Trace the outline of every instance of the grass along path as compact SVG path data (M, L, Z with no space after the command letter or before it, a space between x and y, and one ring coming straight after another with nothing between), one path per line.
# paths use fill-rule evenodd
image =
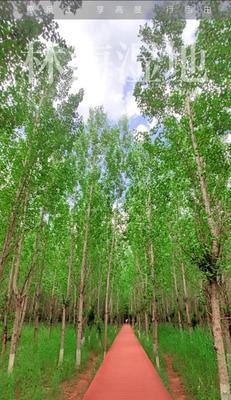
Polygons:
M62 367L57 368L60 340L61 326L53 327L50 338L49 339L48 330L46 326L41 325L39 332L38 342L36 343L33 336L33 326L26 325L23 330L22 335L16 356L15 368L12 376L8 377L7 370L8 354L6 354L0 366L0 400L54 400L58 398L60 394L60 383L70 378L76 373L75 364L75 353L76 339L74 327L68 326L66 330L64 362ZM85 366L89 358L93 351L97 354L102 354L102 345L99 339L95 328L85 328L85 341L82 348L82 361L81 370ZM109 327L109 344L111 344L116 334L116 329L113 327Z
M173 368L179 373L182 378L183 383L188 394L195 400L220 400L216 361L216 356L211 335L207 331L197 327L193 332L191 338L187 331L180 332L178 329L170 325L161 325L159 328L159 342L160 364L161 367L159 373L168 388L168 379L165 367L164 356L167 354L171 356L173 360ZM147 338L142 331L140 338L140 340L147 353L154 363L154 360L152 350L152 337L151 333Z
M84 368L71 378L63 382L61 386L61 391L59 400L82 400L84 394L88 388L98 369L103 359L103 354L100 355L93 352L89 359Z

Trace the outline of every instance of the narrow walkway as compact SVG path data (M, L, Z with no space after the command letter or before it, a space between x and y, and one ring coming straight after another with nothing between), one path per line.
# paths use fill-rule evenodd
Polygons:
M165 388L159 376L135 335L132 329L129 325L124 325L115 340L105 359L82 400L171 400L171 397Z

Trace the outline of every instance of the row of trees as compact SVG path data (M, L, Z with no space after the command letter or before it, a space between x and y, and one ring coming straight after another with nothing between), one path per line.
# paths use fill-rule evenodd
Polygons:
M189 284L192 298L201 298L200 291L204 288L209 293L210 303L203 306L205 313L211 315L212 329L219 371L221 399L230 399L230 388L224 344L224 331L229 354L230 351L230 262L230 145L227 140L230 123L230 110L228 105L229 89L228 79L230 60L227 49L230 32L230 19L201 21L196 35L195 44L196 51L192 55L189 48L184 48L182 37L185 22L166 16L160 8L160 17L151 24L146 24L140 31L143 44L139 55L144 75L143 80L137 83L134 94L145 115L156 118L158 127L154 141L147 137L134 155L131 174L130 197L128 204L130 219L130 232L133 256L137 261L137 269L140 264L145 264L149 283L153 278L150 290L152 292L154 332L154 348L158 364L157 343L157 326L156 305L161 295L161 287L165 292L165 310L171 300L166 300L168 284L167 275L172 275L175 294L175 301L180 328L182 324L180 293L184 300L185 316L190 330L192 323L188 290ZM168 70L170 57L175 67L173 72ZM204 70L200 64L202 51L204 55ZM145 79L147 67L150 71L148 79ZM179 285L179 274L182 280L180 292ZM186 56L182 59L182 47ZM136 210L138 206L140 211L138 216ZM211 39L208 44L208 34ZM191 62L195 62L194 69Z
M118 242L119 229L121 216L117 212L117 203L123 190L122 166L126 155L126 120L117 126L110 125L102 109L91 110L88 122L84 125L77 110L83 95L82 89L75 95L69 93L72 83L73 72L69 65L73 52L60 37L52 15L45 15L42 8L38 9L33 17L26 14L26 2L18 3L18 10L22 15L22 19L14 19L14 4L6 2L2 11L3 17L2 34L4 41L1 74L1 199L1 214L2 226L0 234L1 248L0 266L1 292L1 314L3 323L2 342L2 357L6 350L8 340L10 340L10 350L8 368L9 374L13 371L16 351L24 321L34 321L34 335L36 340L41 319L48 322L50 332L53 321L62 321L59 365L63 363L66 315L76 326L76 367L81 365L81 346L86 309L90 315L93 306L97 307L98 319L105 317L105 353L107 348L107 336L108 310L112 305L112 298L109 292L112 263ZM29 69L30 76L25 64L41 63L47 56L48 49L46 43L51 43L59 58L59 68L52 64L52 80L49 62L44 68ZM33 54L24 52L33 48ZM36 59L27 59L35 53ZM94 286L99 280L99 287Z

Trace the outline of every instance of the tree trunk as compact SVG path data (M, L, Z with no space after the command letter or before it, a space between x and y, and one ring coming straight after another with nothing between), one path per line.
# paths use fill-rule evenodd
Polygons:
M186 97L186 109L189 119L189 123L192 143L200 186L200 188L205 210L212 239L211 247L212 263L211 267L215 266L220 256L219 238L220 234L220 229L219 225L215 219L212 210L206 179L204 172L205 163L199 151L197 140L194 130L192 113L191 113L189 97ZM221 400L230 400L230 390L227 366L226 361L221 327L220 312L220 302L218 294L217 271L214 271L214 276L210 281L212 316L212 326L215 346L217 351L217 358L219 374Z
M83 311L84 291L84 272L85 271L81 270L81 279L79 295L78 315L77 328L77 337L76 356L76 367L79 368L81 363L81 343L83 327ZM85 265L84 268L85 270Z
M90 221L91 207L92 198L93 192L93 185L91 184L90 188L88 208L87 208L85 228L83 248L81 268L80 275L80 280L79 297L78 308L77 331L76 355L76 367L79 368L81 363L81 343L83 328L83 312L84 294L85 278L86 274L87 262L87 256L88 238Z
M77 307L77 292L76 294L77 289L75 287L74 289L74 298L73 313L73 323L74 327L76 325L76 321Z
M8 367L8 372L10 375L13 371L17 344L22 329L23 323L25 316L28 298L28 292L30 285L35 266L36 261L38 254L38 248L41 230L43 223L43 212L41 215L40 227L37 232L34 244L34 249L31 263L28 271L25 278L22 288L19 291L17 284L18 277L24 239L24 226L20 234L17 251L16 249L14 272L12 284L14 293L16 298L16 308L14 324L12 337L11 342L10 353ZM25 208L27 205L27 200L25 200ZM24 213L24 224L25 222L25 211Z
M22 252L24 240L24 229L20 232L19 239L15 253L13 270L12 283L12 287L15 295L16 305L15 316L11 341L10 352L8 366L8 372L10 375L13 371L16 351L17 343L19 335L21 316L22 318L23 304L23 296L19 291L17 287L17 281L19 273L19 270ZM25 219L25 212L24 217Z
M23 326L23 325L25 318L27 308L28 300L28 295L25 295L23 296L22 309L20 321L19 328L19 338L20 338Z
M38 338L39 324L39 307L40 303L41 287L44 270L45 262L46 246L45 242L44 244L42 256L40 272L39 280L36 287L34 302L34 338L36 339Z
M145 326L145 333L147 337L149 333L149 327L148 314L146 309L144 312Z
M153 293L152 313L153 329L153 350L155 358L157 368L159 369L160 367L159 355L158 348L158 320L157 315L156 298L155 293Z
M121 324L121 319L119 313L119 294L117 290L116 303L116 312L118 321L117 324L119 327Z
M36 288L35 298L34 313L34 338L36 339L38 338L39 324L39 306L40 292L40 288L39 283Z
M113 299L112 294L111 292L110 303L110 325L114 324L113 323Z
M33 295L33 297L30 303L32 304L30 304L29 319L29 325L31 322L33 316L34 318L35 310L36 294L36 289Z
M18 294L16 298L16 306L15 317L14 321L12 337L11 342L9 359L8 366L8 374L11 374L13 371L14 365L17 346L22 330L24 320L27 306L28 297L29 296L25 295Z
M151 270L152 280L153 289L152 308L152 312L153 334L153 350L156 362L156 365L158 369L160 365L159 361L158 346L158 326L157 305L156 289L155 274L155 267L154 252L152 240L151 236L152 218L152 209L151 196L151 192L149 192L148 205L148 211L149 229L149 233L150 237L149 242L149 253Z
M14 258L11 267L8 285L8 287L6 299L6 303L4 313L3 324L2 343L2 347L1 356L2 358L5 352L8 338L8 316L11 302L12 294L13 276L15 260Z
M14 323L13 328L11 343L10 350L8 366L8 374L11 374L13 371L15 358L17 343L19 335L19 330L23 304L23 299L21 295L18 295L16 299L16 307Z
M189 119L189 123L192 143L197 169L201 192L202 197L206 214L208 219L208 225L210 229L213 238L212 241L212 253L215 258L218 256L219 252L218 240L219 232L219 228L216 222L213 217L212 212L209 195L208 193L207 184L204 172L204 160L200 154L198 146L196 137L194 131L193 121L190 106L189 98L187 96L186 101L186 109Z
M41 288L41 280L40 280L36 287L35 297L34 302L34 338L36 339L38 338L39 326L39 310L40 298L41 292L40 294ZM41 278L39 279L42 279L42 271L41 274Z
M153 267L153 290L152 309L152 313L153 333L153 350L155 358L157 368L161 367L160 366L158 348L158 324L157 307L157 303L155 286L154 269ZM151 253L152 255L151 258L154 266L154 264L153 248L151 244Z
M54 300L53 315L52 314L53 321L53 325L56 326L57 326L59 317L59 307L58 300L55 296Z
M53 320L53 316L54 302L55 285L56 283L56 270L55 270L53 283L52 288L51 298L49 307L49 311L48 328L48 332L50 338L52 325Z
M16 197L14 206L11 212L7 229L0 258L0 279L1 279L4 267L10 252L10 249L14 235L17 221L17 217L18 211L19 201L22 202L21 197L24 188L25 182L25 180L22 180L20 184L16 193ZM24 212L25 210L26 205L24 203ZM26 195L26 196L28 200L27 193Z
M109 259L108 270L107 274L106 291L105 306L104 325L104 358L106 355L108 344L108 306L109 306L108 302L109 296L110 278L112 266L113 256L114 247L115 239L115 227L113 227L112 230L112 239L110 252Z
M216 278L210 281L211 304L212 310L212 325L214 340L215 348L217 356L218 367L220 386L220 392L221 400L230 400L230 389L228 371L226 361L224 346L222 334L221 323L220 309L219 298L219 290Z
M19 210L20 205L24 203L23 209L24 207L23 219L25 214L25 209L27 206L27 202L29 197L28 188L32 171L32 165L35 160L31 159L31 153L32 147L29 142L28 151L25 159L24 166L24 173L20 180L16 193L14 204L9 219L9 221L2 250L0 257L0 281L3 274L3 270L8 256L10 252L11 244L13 239L18 218ZM39 103L38 108L34 117L33 133L35 132L38 126L40 119L40 111L43 103L46 97L46 94L43 94L40 99ZM23 191L24 193L24 197L22 200Z
M66 310L68 302L69 302L71 285L71 280L72 268L74 253L74 238L72 233L70 244L70 253L68 267L68 274L67 283L66 296L62 306L62 322L61 335L61 339L59 357L59 366L62 365L64 357L64 347L65 335L66 315Z
M98 283L97 298L97 317L99 321L100 318L100 294L102 282L102 273L100 273L101 271L99 270L99 274L100 274Z
M224 341L227 359L228 367L230 366L231 369L231 328L230 330L231 324L231 314L229 310L230 306L230 303L228 295L229 291L230 291L227 285L229 281L227 277L223 275L221 281L222 286L222 290L220 294L220 298L222 307L222 316L223 324L222 324L224 335Z
M231 339L229 329L229 320L227 318L227 316L224 312L223 326L224 336L225 346L227 358L228 364L231 362ZM230 316L228 317L229 319L230 317Z
M141 328L141 323L140 314L139 312L137 316L138 328L138 334L140 338Z
M211 335L214 333L212 333L211 324L211 319L210 315L211 313L209 311L209 307L210 303L209 306L206 302L205 306L206 318L207 327Z
M169 305L168 300L166 295L165 302L166 308L166 312L167 322L171 323L171 318L169 310Z
M58 365L61 366L63 362L64 356L64 348L65 332L66 314L66 306L64 303L62 306L62 319L61 336L61 341L60 345L59 358Z
M180 308L179 295L177 282L176 271L174 261L173 262L173 269L174 285L176 298L177 308L178 323L180 331L182 332L182 321Z
M192 332L192 326L190 313L189 298L188 294L188 290L185 277L185 269L183 261L181 264L182 272L183 287L184 293L184 298L186 314L187 321L188 327L191 336Z

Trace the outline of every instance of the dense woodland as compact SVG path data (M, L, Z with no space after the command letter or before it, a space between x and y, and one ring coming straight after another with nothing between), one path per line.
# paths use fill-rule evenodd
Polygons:
M67 352L65 334L70 328L75 332L74 359L77 370L81 365L81 351L88 330L94 326L105 354L109 346L108 329L120 326L127 318L136 329L138 336L151 338L155 365L160 369L159 338L164 325L180 331L178 342L187 333L188 343L198 329L213 340L210 349L217 363L215 370L219 392L213 397L194 397L200 399L230 399L229 371L231 354L231 255L230 212L231 208L230 153L230 56L229 47L231 39L230 19L201 20L196 37L196 55L205 51L205 72L196 67L187 80L182 79L181 50L185 21L163 15L140 28L142 43L138 60L142 66L144 79L136 84L134 94L143 116L156 120L156 127L146 134L130 131L128 120L124 116L117 122L110 121L102 107L90 110L86 123L78 112L78 107L84 95L84 89L70 95L73 71L69 65L74 52L59 35L58 28L51 15L45 15L42 9L33 16L26 15L25 2L18 2L22 19L14 19L11 2L1 3L1 40L0 163L0 286L1 370L5 381L11 379L22 347L23 331L30 327L32 334L28 340L38 341L41 330L47 329L47 341L57 329L58 350L55 368L61 368ZM40 71L34 70L33 82L29 82L25 59L25 49L32 41L37 60L43 60L48 42L64 50L58 58L63 72L55 70L52 83L47 78L47 67ZM170 52L175 61L174 73L169 73L168 59ZM187 68L192 54L186 51ZM149 80L145 79L147 63L149 67ZM206 369L206 353L202 361Z

